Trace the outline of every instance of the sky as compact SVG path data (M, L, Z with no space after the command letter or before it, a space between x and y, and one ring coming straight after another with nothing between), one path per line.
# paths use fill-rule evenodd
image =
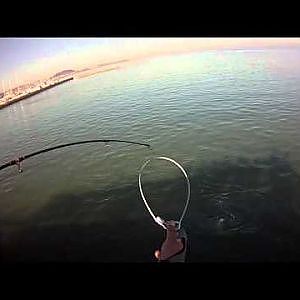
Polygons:
M35 80L45 79L64 69L81 69L102 63L122 59L130 59L146 57L155 55L219 49L244 49L261 48L284 47L300 47L300 38L0 38L0 89L8 87L8 81L13 86Z

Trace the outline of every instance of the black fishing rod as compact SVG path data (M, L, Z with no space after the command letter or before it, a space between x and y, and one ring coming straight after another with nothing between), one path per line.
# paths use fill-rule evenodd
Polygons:
M18 158L5 163L0 166L0 170L1 170L14 165L17 165L18 167L19 172L23 172L22 171L20 163L24 160L37 155L51 151L61 148L67 147L75 145L91 143L96 143L100 142L102 143L117 142L131 144L139 145L144 146L150 148L149 144L142 143L123 140L111 139L97 139L95 140L88 140L70 143L58 145L53 147L46 148L26 155L18 157Z

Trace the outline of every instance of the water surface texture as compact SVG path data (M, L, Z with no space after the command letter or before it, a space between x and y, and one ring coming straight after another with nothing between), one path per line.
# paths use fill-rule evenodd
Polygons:
M189 239L187 262L226 261L300 261L300 90L299 49L232 51L213 51L155 58L126 68L67 83L0 110L0 162L5 162L23 154L59 144L88 139L107 138L122 139L150 143L153 150L140 146L120 144L90 144L61 149L26 160L23 164L24 172L19 175L15 166L0 172L0 227L2 256L4 261L73 261L96 262L152 262L155 249L161 244L165 232L153 222L143 204L137 187L138 171L145 159L157 155L168 156L180 162L189 174L191 182L191 202L184 223ZM159 161L148 166L143 177L145 193L156 212L167 218L178 218L185 201L186 186L181 172L167 162Z

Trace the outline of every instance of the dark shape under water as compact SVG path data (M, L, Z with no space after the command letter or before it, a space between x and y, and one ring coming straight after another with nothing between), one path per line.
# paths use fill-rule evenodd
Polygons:
M233 161L228 160L208 163L199 169L187 169L190 177L192 190L191 203L184 223L190 242L187 253L187 262L227 261L300 261L300 177L292 168L287 160L281 156L273 156L256 160L241 159ZM131 186L117 187L111 190L92 191L80 194L59 194L50 201L48 205L35 214L27 224L20 225L21 229L16 235L5 238L5 228L15 225L1 221L2 239L2 250L4 261L82 261L111 262L133 262L154 261L153 253L161 243L164 233L160 227L154 224L144 207L135 181ZM170 185L174 204L173 210L179 200L176 187L176 179L162 182L151 182L149 188L158 189Z

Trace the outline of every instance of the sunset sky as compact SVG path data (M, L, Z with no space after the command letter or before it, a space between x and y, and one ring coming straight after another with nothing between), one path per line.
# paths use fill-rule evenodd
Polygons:
M0 41L0 82L4 82L6 87L10 79L12 86L34 80L43 79L47 78L60 71L66 69L80 69L106 62L122 59L130 59L139 58L162 54L183 53L183 52L207 50L222 49L245 49L279 47L300 47L300 38L198 38L2 38ZM0 91L3 87L0 83Z

